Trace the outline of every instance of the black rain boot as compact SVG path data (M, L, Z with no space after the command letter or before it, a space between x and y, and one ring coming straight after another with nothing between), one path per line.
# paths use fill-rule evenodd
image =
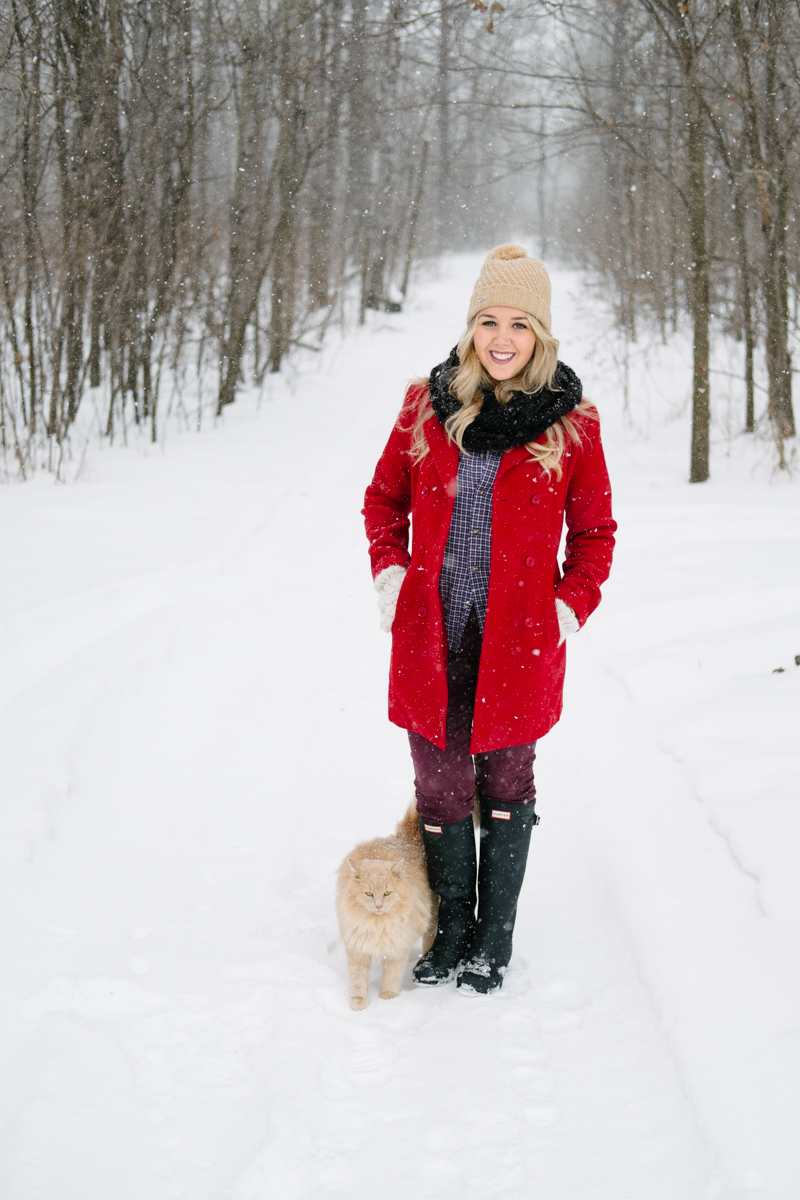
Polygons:
M512 938L518 899L524 877L532 828L539 822L533 804L490 802L481 798L480 861L478 891L478 914L475 932L464 967L458 976L457 985L463 993L486 994L499 990L512 952Z
M474 930L477 863L473 818L470 816L458 822L443 824L420 818L420 828L425 847L429 880L432 891L440 897L436 938L432 947L418 961L413 972L415 983L426 986L436 986L451 982L468 949Z

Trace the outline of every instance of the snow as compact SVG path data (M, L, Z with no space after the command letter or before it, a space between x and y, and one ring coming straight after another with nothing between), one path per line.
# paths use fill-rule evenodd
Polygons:
M630 363L626 412L619 353L591 296L576 274L557 273L553 305L563 353L601 409L620 527L619 552L602 607L570 642L566 716L538 749L540 816L520 907L514 959L502 994L482 1001L405 986L398 999L351 1013L333 907L334 870L355 841L391 831L410 797L412 776L405 735L385 719L389 639L380 631L359 512L364 489L400 402L404 380L428 370L456 341L479 258L447 260L406 314L381 317L230 410L216 430L168 436L165 447L92 450L82 480L64 487L45 476L0 491L2 768L0 1058L0 1194L6 1200L264 1200L333 1200L366 1192L386 1198L539 1197L555 1200L797 1200L800 1113L798 706L800 695L800 494L793 480L772 474L763 445L729 438L736 385L720 385L711 482L688 486L685 348L643 352Z

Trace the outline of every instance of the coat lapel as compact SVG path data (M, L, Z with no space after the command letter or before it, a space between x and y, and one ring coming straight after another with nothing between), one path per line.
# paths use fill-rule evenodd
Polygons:
M447 494L454 494L447 487L457 479L459 450L457 446L447 435L439 420L435 416L425 423L425 434L434 464L440 477L443 486Z
M519 445L505 452L499 466L496 479L498 479L508 471L520 463L530 459L531 457L525 445Z

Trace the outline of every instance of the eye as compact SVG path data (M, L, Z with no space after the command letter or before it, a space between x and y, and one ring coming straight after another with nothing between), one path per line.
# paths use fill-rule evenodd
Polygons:
M384 897L391 895L391 893L390 891L386 891L385 893L384 891Z
M497 323L496 322L492 320L486 320L481 323L484 327L489 327L493 326Z
M526 324L522 322L514 322L514 328L524 330L528 328Z
M373 897L373 893L371 892L366 892L365 894L369 897Z

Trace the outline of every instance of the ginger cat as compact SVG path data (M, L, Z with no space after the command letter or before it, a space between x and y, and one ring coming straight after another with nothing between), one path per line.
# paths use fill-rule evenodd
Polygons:
M361 1010L368 1006L368 975L372 956L383 960L383 970L380 998L389 999L397 996L410 949L418 937L423 936L423 952L427 951L435 938L437 901L429 887L423 842L419 830L416 809L412 803L393 836L374 839L357 846L343 862L338 873L336 905L341 935L346 950L352 1009Z

